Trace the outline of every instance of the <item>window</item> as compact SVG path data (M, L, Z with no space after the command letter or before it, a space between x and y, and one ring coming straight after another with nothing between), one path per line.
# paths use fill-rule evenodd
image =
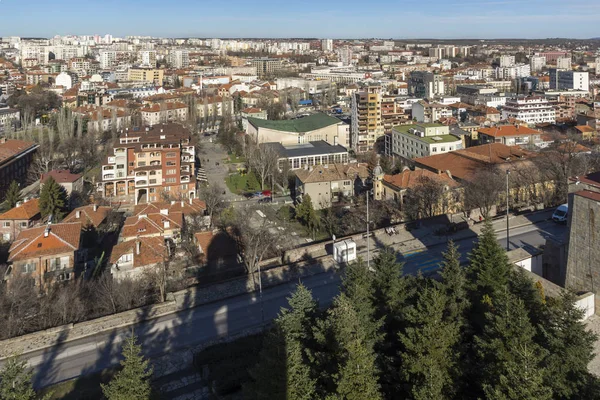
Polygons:
M182 184L181 187L182 190L187 190L188 186L187 184Z
M346 186L347 186L351 185L351 181L344 181L343 185L344 184Z
M175 158L177 155L177 153L173 152L168 152L166 155L167 158Z
M35 271L35 265L32 263L28 263L23 265L23 273L31 273Z
M5 221L4 223L3 221L3 227L6 228L11 226L11 223L9 221Z
M166 178L166 183L176 183L176 178Z
M176 173L176 169L168 169L166 172L167 175L175 175Z
M176 162L171 161L167 161L166 164L168 166L176 166Z
M139 162L138 163L138 167L142 167L146 166L146 162L145 161L141 161Z
M27 228L28 224L28 222L21 222L20 225L21 228Z
M157 180L155 179L150 179L149 182L149 184L156 184L157 182Z

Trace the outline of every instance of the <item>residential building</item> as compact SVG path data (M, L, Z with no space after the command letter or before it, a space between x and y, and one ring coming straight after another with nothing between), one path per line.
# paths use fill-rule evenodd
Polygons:
M568 57L560 57L556 59L556 67L559 69L571 70L571 58L570 56Z
M99 133L102 132L108 132L113 130L121 130L131 123L131 116L124 109L120 109L113 107L109 108L97 106L89 104L72 109L74 114L84 117L87 122L88 129Z
M433 123L420 123L422 124L401 125L393 128L391 136L391 145L390 147L392 154L400 157L405 160L412 160L413 158L424 157L434 154L440 154L460 149L462 148L462 138L450 134L449 127L441 124Z
M331 39L322 39L321 42L321 50L324 52L332 52L333 50L333 40Z
M289 170L296 170L311 167L316 165L337 164L341 164L348 163L349 159L348 149L340 145L332 145L322 140L320 141L314 141L303 144L282 145L281 143L264 143L262 145L271 147L278 155L278 164L279 170L283 170L286 162L289 166Z
M277 142L283 145L304 144L313 141L318 141L322 140L332 145L340 145L347 147L349 143L349 129L348 125L336 118L323 113L317 113L302 118L291 120L278 120L278 121L249 118L246 133L252 137L257 143Z
M52 283L75 279L76 274L81 272L80 268L86 260L86 253L80 246L82 231L82 224L78 223L67 223L51 224L22 230L10 247L8 261L10 265L7 274L8 281L18 275L26 275L34 281L35 286L46 288Z
M113 247L110 258L111 272L114 279L118 281L126 279L132 279L141 278L144 273L154 270L169 259L169 248L162 237L153 237L141 236L141 237L122 242Z
M445 86L442 74L441 75L426 71L411 71L408 86L410 95L421 98L431 98L437 96L441 96L445 94Z
M237 246L229 232L221 231L207 231L203 232L198 232L193 235L204 264L213 265L233 264L237 263Z
M513 55L501 55L499 59L499 65L502 69L504 67L509 67L515 65L516 61L515 56Z
M157 211L152 209L146 209L133 216L126 218L121 233L121 240L128 241L143 237L160 237L164 240L170 240L176 243L180 241L181 237L181 233L184 223L184 217L182 211L171 211L168 202L165 206Z
M0 192L4 193L13 180L19 183L24 183L27 176L27 172L36 151L39 146L33 142L0 138Z
M133 196L135 204L159 200L162 192L169 197L187 199L197 197L195 167L195 147L192 141L192 135L188 130L177 124L162 124L147 128L121 131L119 138L119 143L109 151L109 156L102 162L102 181L99 185L99 189L105 197L120 196Z
M550 123L555 123L555 110L544 97L538 96L529 96L527 97L518 97L507 100L505 105L502 110L502 120L513 119L529 124Z
M384 134L391 134L393 126L400 125L408 122L409 118L401 104L397 101L395 96L387 96L383 95L381 103L381 114L382 120L384 127Z
M570 70L550 69L550 89L559 90L579 90L588 92L590 88L589 79L589 72L579 72Z
M369 171L366 164L335 164L321 165L298 170L296 172L296 190L297 200L301 201L302 196L309 195L314 208L319 209L330 207L332 203L339 201L341 197L350 197L360 193L366 186L367 180L369 177Z
M546 58L542 56L531 56L530 59L530 66L531 72L540 72L546 65Z
M478 136L481 144L496 143L501 143L508 146L520 145L520 146L540 144L542 132L520 125L502 125L497 127L481 128L478 131Z
M113 68L116 64L117 60L117 52L115 51L100 51L99 56L100 65L101 69L109 69Z
M189 50L170 50L169 53L169 62L172 68L180 69L189 67Z
M112 209L113 208L106 206L98 206L97 203L76 208L69 213L62 221L64 223L75 222L79 222L82 224L82 228L85 229L92 227L97 230L105 222Z
M267 120L267 111L260 108L250 107L241 110L242 126L243 130L247 132L248 122L248 118L253 118L258 119Z
M148 82L160 85L164 84L163 83L163 78L164 70L160 69L150 68L143 68L140 67L136 68L130 68L128 71L128 80L133 81Z
M66 191L67 195L69 195L74 191L78 192L82 192L83 188L83 174L74 174L67 170L53 170L46 173L42 174L40 178L40 182L42 187L51 176L60 186L62 186Z
M250 64L256 69L256 73L260 78L271 76L282 68L282 63L280 59L270 58L259 58L257 59L251 60Z
M531 68L529 64L518 64L504 67L500 67L496 68L496 79L501 80L510 80L523 77L527 77L531 75Z
M18 109L8 108L0 108L0 128L13 124L19 121L20 121L20 112Z
M147 50L145 51L140 51L138 54L138 59L141 65L144 66L152 67L156 67L157 55L156 51L152 50ZM189 64L189 60L188 58L188 62Z
M163 123L182 122L187 120L188 114L188 108L185 103L177 102L163 102L159 104L146 105L139 110L141 115L143 124L151 126Z
M413 104L412 109L412 115L413 119L420 123L431 123L436 122L443 118L447 118L452 117L452 110L449 106L434 102L431 102L427 100L422 100Z
M548 64L556 64L558 58L561 58L569 56L569 52L559 51L551 51L547 52L542 52L536 55L540 56L545 57Z
M377 140L385 134L385 126L382 117L382 90L381 86L369 86L356 93L352 98L352 122L350 146L355 152L360 153L372 150Z
M17 203L17 205L4 213L0 215L0 236L3 242L8 242L12 241L18 236L21 231L32 227L41 220L41 217L39 209L39 199L27 199Z

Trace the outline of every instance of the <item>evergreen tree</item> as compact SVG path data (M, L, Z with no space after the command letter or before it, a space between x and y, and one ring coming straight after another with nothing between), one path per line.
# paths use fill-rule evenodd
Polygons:
M11 357L5 361L4 367L0 372L0 399L5 400L33 400L38 398L34 390L33 389L31 380L32 378L33 372L27 368L27 364L25 361L21 361L16 357ZM50 397L46 396L45 399Z
M296 217L301 223L305 225L311 234L314 234L319 224L317 213L314 209L310 195L307 194L302 197L302 202L297 206L295 211Z
M336 347L334 351L337 360L338 370L334 377L336 387L335 394L327 398L350 400L376 400L382 398L378 381L378 372L376 366L376 356L369 336L371 332L365 325L356 308L357 304L342 292L334 301L334 305L328 312L335 338Z
M513 268L510 274L509 289L515 296L523 301L527 306L528 315L533 326L536 327L540 324L544 324L545 305L546 301L542 286L539 282L534 284L532 280L525 272L523 268Z
M17 203L22 200L19 186L16 181L12 181L8 188L8 189L4 198L4 201L7 208L10 209L16 206Z
M149 399L151 394L150 378L152 374L152 370L149 366L148 360L145 360L141 354L141 346L136 343L136 336L132 335L124 341L122 353L124 358L121 362L122 369L118 371L109 383L105 385L101 385L104 396L109 400L142 400Z
M53 222L60 221L64 215L64 210L67 203L67 194L65 189L61 186L50 176L43 185L40 195L39 204L40 212L43 218L53 215Z
M466 311L469 307L469 301L467 295L467 286L466 271L460 264L460 254L457 247L453 241L449 241L447 247L447 251L443 253L443 261L441 265L441 274L443 289L448 299L447 303L446 318L449 321L458 321L459 327L463 327L466 322Z
M499 293L494 302L493 311L486 313L486 323L482 335L475 337L475 345L479 362L476 366L480 371L480 378L478 382L486 399L511 400L544 400L552 398L552 389L543 384L545 372L542 367L542 363L547 352L534 342L535 331L530 322L525 305L522 301L507 290L503 293Z
M250 395L258 399L282 399L295 400L304 399L309 400L315 398L316 388L316 379L310 365L310 360L314 359L310 350L314 345L311 330L314 323L317 306L310 291L304 286L299 284L295 293L288 300L291 309L282 309L279 316L275 322L275 328L270 331L260 356L260 361L251 372L254 381L249 387Z
M447 307L447 298L444 292L435 281L430 281L422 290L418 292L415 304L408 307L404 310L407 326L404 332L399 334L403 349L400 354L402 361L402 371L401 375L408 388L408 397L417 400L439 400L448 398L454 384L451 372L454 366L453 349L458 340L458 328L456 322L445 319L444 314Z
M545 384L552 389L556 398L567 399L599 398L581 394L588 393L590 384L598 386L597 378L590 376L587 367L594 357L593 350L597 336L586 329L586 325L582 321L583 311L576 306L574 293L564 292L560 297L549 299L546 316L539 326L541 333L541 345L549 352L543 363L546 374Z

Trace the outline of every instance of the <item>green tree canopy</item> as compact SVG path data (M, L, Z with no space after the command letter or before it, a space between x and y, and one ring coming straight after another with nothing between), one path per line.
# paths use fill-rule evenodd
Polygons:
M8 209L15 207L18 202L22 200L19 186L16 181L12 181L7 190L4 200L5 204Z
M33 373L27 366L27 361L20 361L18 357L10 357L5 361L3 369L0 372L0 399L5 400L33 400L38 398L32 386L32 382L31 381ZM44 397L46 400L49 396Z
M67 194L65 189L61 186L50 176L43 185L40 194L39 204L40 212L43 218L53 215L53 222L60 221L64 215L67 202Z

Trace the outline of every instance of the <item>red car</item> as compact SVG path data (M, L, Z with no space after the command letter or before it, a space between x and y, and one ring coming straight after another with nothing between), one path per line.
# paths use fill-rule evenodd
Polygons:
M272 194L270 190L265 190L262 192L263 196L270 197L272 197Z

